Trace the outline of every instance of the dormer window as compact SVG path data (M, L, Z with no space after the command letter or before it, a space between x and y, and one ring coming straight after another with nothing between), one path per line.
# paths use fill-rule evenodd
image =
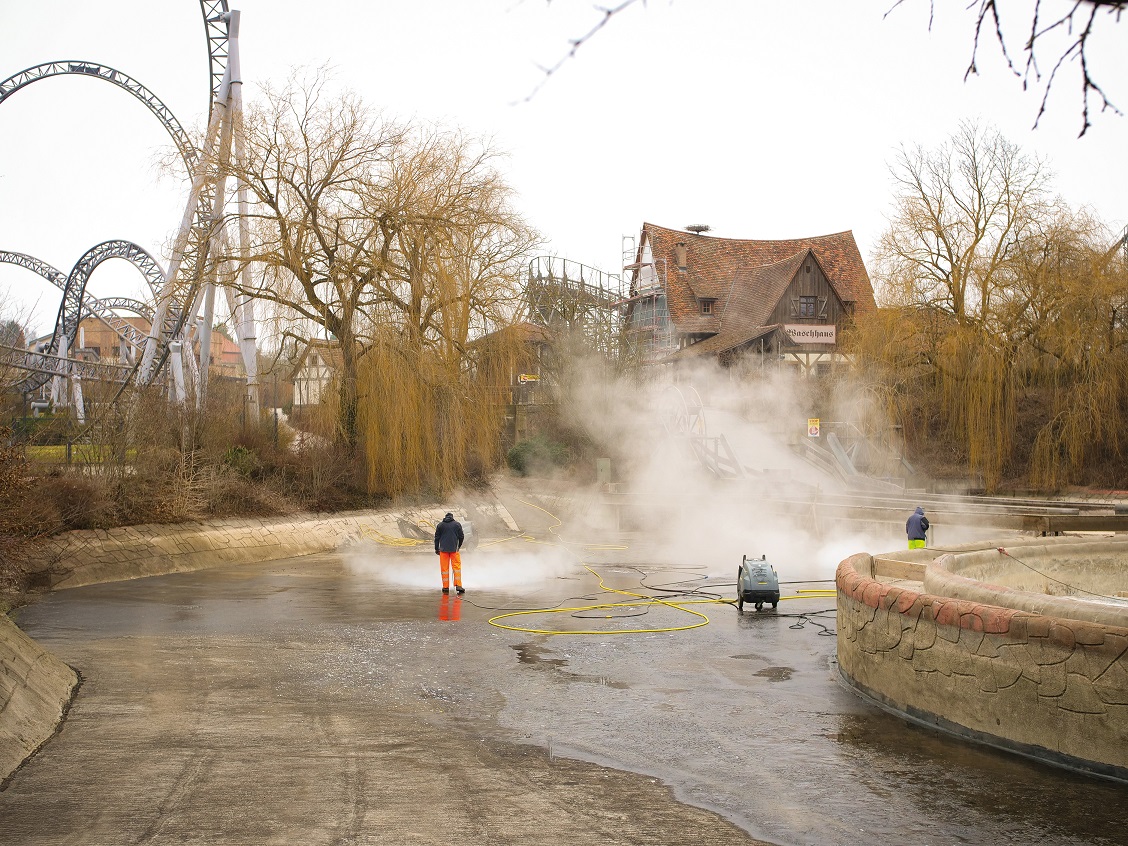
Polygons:
M702 315L710 315L714 313L715 303L715 299L703 299L700 301L701 311Z

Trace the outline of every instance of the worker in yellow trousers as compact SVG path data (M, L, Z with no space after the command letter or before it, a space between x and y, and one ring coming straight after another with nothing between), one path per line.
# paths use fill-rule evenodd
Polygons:
M906 522L906 529L909 549L925 548L927 536L930 525L922 507L918 506Z
M458 594L464 594L465 590L462 584L460 551L465 539L464 531L460 523L454 518L452 513L448 512L436 527L435 534L435 551L440 559L442 582L442 592L448 595L450 584L450 570L453 569L453 578L455 589Z

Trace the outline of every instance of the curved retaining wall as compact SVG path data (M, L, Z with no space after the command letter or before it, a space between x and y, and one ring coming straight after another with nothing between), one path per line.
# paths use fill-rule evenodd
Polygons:
M1041 614L1123 627L1128 626L1128 599L1121 601L1105 598L1128 592L1128 538L1091 541L1065 537L1018 541L1007 546L965 550L939 555L926 570L923 589L931 594L1002 606Z
M229 564L261 562L329 551L361 539L366 531L377 531L397 538L400 534L396 519L406 515L393 513L352 512L332 516L308 514L274 519L233 518L197 523L128 526L107 530L72 531L48 540L36 550L39 566L51 575L46 580L54 590L98 583L197 570ZM441 519L444 511L438 507L407 515Z
M52 736L70 701L71 695L79 680L75 671L37 644L20 630L6 615L0 613L0 785L28 757Z
M837 573L838 601L837 626L838 663L845 682L885 706L912 719L975 740L1088 773L1128 781L1128 628L1046 615L898 587L871 579L875 559L863 552L840 563Z

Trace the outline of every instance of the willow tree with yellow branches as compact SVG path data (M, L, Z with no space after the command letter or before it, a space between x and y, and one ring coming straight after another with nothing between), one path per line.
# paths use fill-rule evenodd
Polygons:
M903 148L892 169L896 189L894 210L875 257L875 274L881 310L859 324L852 340L857 354L911 439L940 438L959 445L971 473L981 476L988 490L996 488L1005 474L1025 476L1028 483L1051 488L1077 477L1087 462L1121 455L1116 427L1126 410L1124 283L1123 263L1108 231L1086 210L1074 210L1053 194L1046 163L1026 155L994 129L964 123L949 140L934 150ZM1034 446L1018 455L1017 433L1034 431Z
M499 456L501 426L508 399L504 392L528 351L527 339L512 327L520 312L522 271L527 257L540 238L513 208L513 193L498 171L494 154L454 133L431 132L419 135L410 155L396 161L390 171L388 223L381 260L386 268L376 286L379 298L374 343L362 358L360 374L361 428L366 450L370 488L390 495L423 488L443 491L495 464Z
M500 157L485 144L451 129L389 120L371 110L352 92L333 93L325 72L316 72L278 89L266 88L260 101L247 110L244 129L246 155L230 172L247 187L250 213L242 219L250 231L250 249L221 257L234 269L251 268L250 283L238 275L229 282L243 293L272 304L274 315L298 341L326 337L340 355L334 395L321 409L333 416L332 434L343 450L363 449L370 489L383 495L450 486L477 463L490 463L497 455L499 408L487 399L475 360L474 341L514 322L518 312L521 268L539 237L514 208L513 193L500 172Z
M1027 245L1033 256L1024 256L1012 311L1006 316L1009 330L1021 338L1032 390L1037 392L1046 419L1037 431L1030 471L1033 484L1052 489L1081 476L1088 465L1116 465L1124 454L1121 432L1128 407L1128 257L1122 244L1108 245L1107 235L1097 222L1083 212L1059 220L1040 238Z

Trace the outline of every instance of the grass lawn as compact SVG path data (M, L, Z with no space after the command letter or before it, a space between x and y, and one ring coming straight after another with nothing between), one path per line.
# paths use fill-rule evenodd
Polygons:
M77 444L72 447L71 456L71 463L80 464L101 464L113 459L112 448L102 445ZM45 463L61 464L67 461L67 445L36 445L26 447L26 455L29 461ZM136 449L129 449L126 453L126 461L132 461L136 456Z

